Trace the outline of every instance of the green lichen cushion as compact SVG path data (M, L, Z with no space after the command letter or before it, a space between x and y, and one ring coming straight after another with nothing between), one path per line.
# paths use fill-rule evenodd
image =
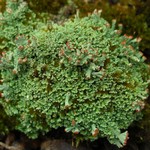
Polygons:
M114 19L111 26L107 21L100 17L100 12L94 12L93 14L81 19L78 16L73 20L68 21L61 25L52 24L48 31L39 27L26 36L25 34L17 35L12 41L14 46L13 50L3 53L1 60L1 73L3 81L1 85L1 102L8 116L15 116L18 123L15 128L35 139L39 134L48 132L52 129L56 129L60 127L64 127L66 132L72 132L78 138L94 140L100 137L107 137L110 142L120 147L126 144L128 137L128 133L126 130L131 123L141 117L141 111L144 107L144 101L148 95L147 87L148 85L148 67L144 62L144 55L139 51L138 46L139 38L133 40L131 36L124 36L120 35L121 29L121 25L116 29Z

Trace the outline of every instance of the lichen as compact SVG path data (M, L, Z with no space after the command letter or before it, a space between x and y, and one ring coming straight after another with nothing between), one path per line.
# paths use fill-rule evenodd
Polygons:
M26 25L24 23L26 11L35 14L27 9L23 9L28 6L21 2L12 2L13 6L21 8L22 15L18 17L21 23L17 25L18 31L13 29L14 25L12 18L17 16L14 16L19 9L11 9L11 11L4 13L3 17L5 21L0 29L3 34L3 41L6 38L8 42L5 46L7 50L3 49L0 67L1 71L2 81L0 88L1 92L1 103L8 116L15 117L17 123L15 128L23 132L32 138L36 138L40 133L44 134L52 129L56 129L60 127L64 127L66 132L72 132L75 137L78 138L94 140L100 137L107 137L110 142L120 147L127 143L128 135L127 127L134 121L142 117L141 111L144 107L144 101L148 95L148 90L149 76L148 72L149 68L144 62L145 58L139 50L139 46L140 38L134 38L128 35L121 35L122 25L116 25L116 20L113 20L111 24L101 17L101 11L96 11L87 17L81 18L77 15L73 20L67 20L64 24L60 25L51 22L49 23L34 19Z

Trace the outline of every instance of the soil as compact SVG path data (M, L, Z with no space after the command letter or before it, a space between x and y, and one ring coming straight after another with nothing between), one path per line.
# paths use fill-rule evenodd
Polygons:
M4 136L0 136L0 150L7 150L5 149L12 150L150 150L150 136L146 131L141 129L137 127L131 127L127 130L129 130L130 139L128 141L127 145L124 147L119 149L119 148L114 145L110 144L106 138L101 138L93 142L87 141L81 142L77 148L76 149L75 144L73 140L71 140L71 135L64 133L64 130L62 129L55 130L49 133L44 136L39 136L39 138L34 140L27 137L22 133L17 131L13 131L8 134L9 135Z

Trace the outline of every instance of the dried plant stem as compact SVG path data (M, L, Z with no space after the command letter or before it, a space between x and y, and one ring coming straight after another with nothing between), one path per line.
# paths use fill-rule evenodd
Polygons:
M0 142L0 146L1 146L6 149L9 150L20 150L20 149L13 146L9 146L6 144L2 142Z

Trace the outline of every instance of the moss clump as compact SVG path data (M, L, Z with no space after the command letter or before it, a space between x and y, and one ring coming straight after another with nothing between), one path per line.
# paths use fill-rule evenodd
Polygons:
M14 116L18 123L15 128L25 133L30 137L35 138L41 133L46 133L52 129L56 129L60 127L64 127L66 132L71 132L75 135L77 139L94 140L100 137L107 137L110 142L120 147L126 144L128 137L128 133L126 130L131 123L141 117L141 111L144 107L144 101L148 95L147 89L148 83L148 67L144 62L145 58L138 48L139 38L134 39L130 36L120 36L122 25L119 25L116 30L116 22L114 19L111 26L107 21L100 17L100 12L95 11L92 15L81 19L77 15L75 19L68 21L62 25L53 24L49 25L40 23L34 27L32 31L23 33L24 29L21 25L16 36L9 38L10 48L6 53L2 52L1 63L1 73L3 81L0 87L1 91L1 102L8 116Z

